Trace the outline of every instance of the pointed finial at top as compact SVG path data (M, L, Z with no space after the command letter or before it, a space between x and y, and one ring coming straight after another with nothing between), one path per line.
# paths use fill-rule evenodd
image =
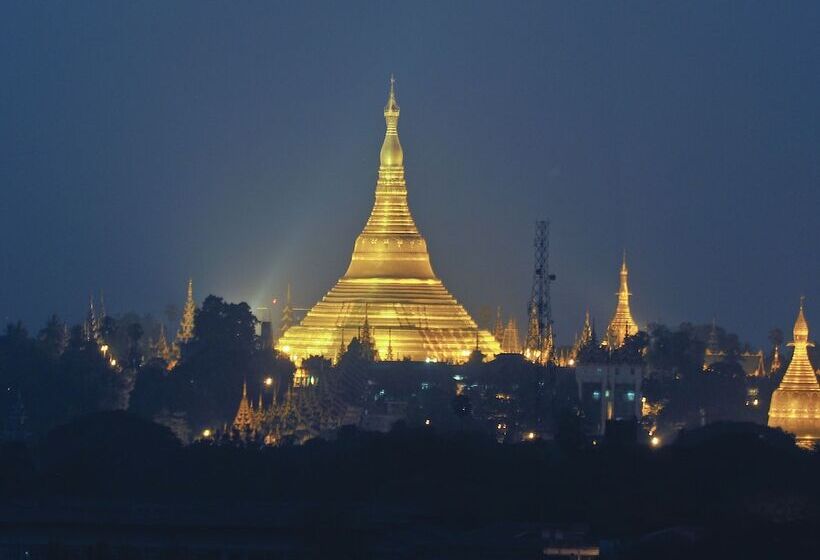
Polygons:
M624 247L622 255L622 267L621 271L623 272L627 272L626 250Z
M243 398L244 400L247 396L247 383L245 378L243 381Z
M395 88L395 79L392 73L390 79L390 84L389 95L387 103L384 110L385 116L392 115L398 116L399 110L399 106L396 99Z
M795 323L793 333L796 342L801 341L807 341L809 333L809 327L804 314L804 305L805 297L801 295L798 316Z
M384 109L384 115L386 126L386 131L385 138L380 153L380 178L382 168L391 168L396 169L403 168L403 153L398 136L397 125L400 114L400 109L395 97L395 80L391 74L389 95L387 103Z

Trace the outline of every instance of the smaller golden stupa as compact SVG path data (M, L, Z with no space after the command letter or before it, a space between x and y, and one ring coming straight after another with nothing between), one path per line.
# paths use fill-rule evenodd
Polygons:
M815 345L808 340L809 328L804 315L803 300L801 299L800 308L793 332L794 341L788 345L794 346L794 352L787 370L778 388L773 394L769 411L768 426L777 427L795 435L798 440L808 441L820 439L820 386L809 358L807 348Z

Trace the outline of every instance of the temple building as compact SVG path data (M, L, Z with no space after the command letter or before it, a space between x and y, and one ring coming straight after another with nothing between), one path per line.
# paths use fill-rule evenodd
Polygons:
M611 348L617 348L623 345L625 339L629 336L636 335L639 329L632 316L629 303L630 293L628 287L628 270L626 262L626 255L624 251L621 270L620 271L620 287L617 295L618 299L616 309L612 319L609 324L603 344Z
M374 206L363 230L356 240L348 269L331 290L307 314L299 324L288 329L276 346L295 361L314 355L334 358L340 346L345 346L363 324L367 313L371 337L380 356L392 355L399 360L465 362L477 344L483 354L490 357L500 352L499 343L490 332L481 330L467 312L448 291L432 269L425 239L420 234L408 207L403 154L397 130L400 111L392 78L385 112L386 132L381 151Z
M794 347L792 359L778 388L773 394L769 411L768 423L769 427L778 427L787 432L794 434L798 441L809 442L820 439L820 386L808 355L808 347L814 345L809 339L809 327L804 315L802 299L793 332L794 339L790 346Z
M520 353L522 352L517 323L514 318L510 317L506 326L503 330L502 342L501 343L501 351L504 353Z

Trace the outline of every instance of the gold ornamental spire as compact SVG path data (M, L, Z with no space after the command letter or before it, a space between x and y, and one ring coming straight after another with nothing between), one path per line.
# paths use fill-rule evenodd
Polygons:
M610 348L616 348L622 345L627 336L632 336L638 332L638 328L632 316L629 301L631 294L628 287L628 269L626 259L626 252L624 249L620 274L620 286L617 295L617 304L616 309L607 331L607 343Z
M384 111L386 130L380 154L380 164L373 208L364 229L356 241L353 254L345 278L366 278L381 277L431 279L435 278L430 262L426 242L419 232L409 209L403 162L403 152L399 139L397 126L400 112L395 93L395 80L391 77L389 96Z
M399 140L397 127L400 114L400 108L397 102L395 94L395 79L391 74L390 83L390 89L387 103L384 109L384 115L386 123L386 133L380 154L380 163L382 167L399 167L403 166L403 152Z
M186 343L192 339L194 335L194 326L196 306L193 295L193 291L192 278L189 278L187 285L187 294L179 329L176 339L177 342Z
M386 105L384 107L385 133L380 152L378 172L372 209L363 230L356 239L347 271L321 301L314 306L299 323L288 330L279 342L280 349L295 361L312 355L339 356L344 353L345 336L339 342L339 331L361 328L366 321L373 349L387 342L388 357L418 361L447 361L458 363L468 361L477 333L481 353L490 356L500 353L499 343L489 332L478 329L476 323L434 274L425 240L419 231L409 209L403 152L398 133L399 108L395 80L391 77Z
M778 427L795 435L798 440L820 440L820 387L808 355L807 347L815 345L809 341L809 327L805 317L802 297L800 307L793 331L794 340L789 345L794 347L794 352L786 372L779 386L773 395L770 407L768 425L772 427Z

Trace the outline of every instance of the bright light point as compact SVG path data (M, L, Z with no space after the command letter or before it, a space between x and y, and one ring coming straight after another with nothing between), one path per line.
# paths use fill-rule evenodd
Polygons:
M271 386L273 383L273 379L272 377L268 377L264 380L264 384L267 386Z
M754 406L758 406L759 404L759 400L756 398L755 398L752 403Z
M204 438L208 438L211 437L212 433L213 432L209 429L207 428L203 430L202 435Z
M431 424L431 420L429 419L425 419L424 423L427 427L428 426Z
M286 345L282 347L282 351L287 354L290 353L290 346Z
M532 431L531 431L526 434L526 438L529 440L534 440L536 436L536 433Z
M650 439L650 443L652 447L656 447L660 446L661 442L661 440L658 436L654 436Z
M570 359L568 363L570 367L575 365L575 361L574 359Z
M117 365L117 363L116 359L111 358L113 359L110 360L110 364L112 367Z

